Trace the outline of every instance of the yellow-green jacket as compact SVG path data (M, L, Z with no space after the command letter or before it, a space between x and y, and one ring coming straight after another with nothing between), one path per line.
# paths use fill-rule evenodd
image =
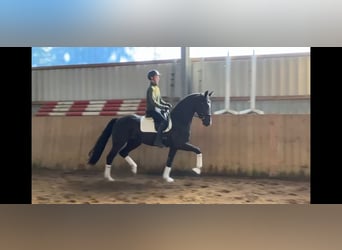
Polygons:
M159 86L154 83L151 82L150 85L147 90L146 99L146 111L156 110L155 109L155 107L162 109L168 108L167 103L161 97Z

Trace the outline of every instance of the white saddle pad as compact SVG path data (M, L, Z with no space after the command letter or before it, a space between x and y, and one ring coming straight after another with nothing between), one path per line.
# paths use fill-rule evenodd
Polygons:
M140 130L143 132L152 132L156 133L157 131L155 129L154 122L152 117L148 117L142 116L140 124ZM168 126L163 132L163 133L168 132L172 127L172 122L170 118L169 120Z

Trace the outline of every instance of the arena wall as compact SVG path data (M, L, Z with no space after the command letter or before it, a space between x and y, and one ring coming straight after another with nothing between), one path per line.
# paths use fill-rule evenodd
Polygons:
M264 115L213 115L213 124L209 127L204 127L199 119L194 118L191 129L190 143L201 148L203 155L203 174L258 176L291 177L303 177L308 178L310 174L310 115L306 114L266 114ZM80 116L70 117L66 116L56 117L49 117L32 117L32 162L33 166L70 170L83 169L103 169L106 155L110 149L111 139L109 140L104 152L96 166L87 166L87 155L106 125L113 118L108 116ZM142 145L129 155L138 163L138 173L161 173L165 165L168 149ZM190 171L196 163L196 155L191 152L178 151L173 164L173 171ZM127 163L118 155L113 162L114 168L129 168Z
M148 70L155 68L162 72L160 85L162 96L170 98L172 103L176 102L178 98L184 97L181 75L181 60L162 60L146 62L100 64L96 65L61 66L32 68L32 113L36 112L40 102L57 101L128 99L138 99L145 98L147 87L149 83L146 77ZM310 114L310 81L310 53L294 53L296 54L262 55L257 56L256 77L256 107L268 114ZM207 90L214 91L213 102L213 112L223 109L225 105L226 73L226 57L191 59L190 74L191 81L190 92L203 92ZM241 111L250 108L251 81L252 73L250 56L234 56L231 61L231 109Z

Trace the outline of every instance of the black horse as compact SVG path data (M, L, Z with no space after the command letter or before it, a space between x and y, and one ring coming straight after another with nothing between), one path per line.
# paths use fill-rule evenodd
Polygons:
M213 92L206 91L205 93L197 93L191 94L182 99L171 111L170 115L172 123L172 128L167 132L163 133L163 144L169 148L168 158L163 173L163 178L168 182L175 181L170 176L171 166L177 150L191 151L196 153L196 167L192 168L195 173L200 174L202 165L202 154L200 148L189 143L190 131L192 120L195 114L201 119L204 126L211 126L211 102L210 97ZM137 165L128 154L143 143L152 146L156 136L155 132L142 132L140 129L141 116L135 115L128 115L120 118L114 118L109 122L97 141L93 148L89 153L89 157L88 164L93 165L98 161L105 147L110 135L112 135L112 147L107 156L104 177L110 181L114 181L110 173L113 160L117 153L126 160L131 167L133 173L137 173Z

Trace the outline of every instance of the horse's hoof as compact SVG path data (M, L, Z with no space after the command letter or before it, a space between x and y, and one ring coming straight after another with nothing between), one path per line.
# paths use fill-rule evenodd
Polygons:
M115 181L114 180L111 176L105 176L105 179L111 182Z
M174 182L174 179L170 177L166 177L168 178L164 178L165 181L169 183Z
M201 169L196 167L197 168L192 168L192 169L196 174L200 175L201 173Z
M133 166L132 168L131 166L131 170L133 174L136 174L137 172L137 166Z

